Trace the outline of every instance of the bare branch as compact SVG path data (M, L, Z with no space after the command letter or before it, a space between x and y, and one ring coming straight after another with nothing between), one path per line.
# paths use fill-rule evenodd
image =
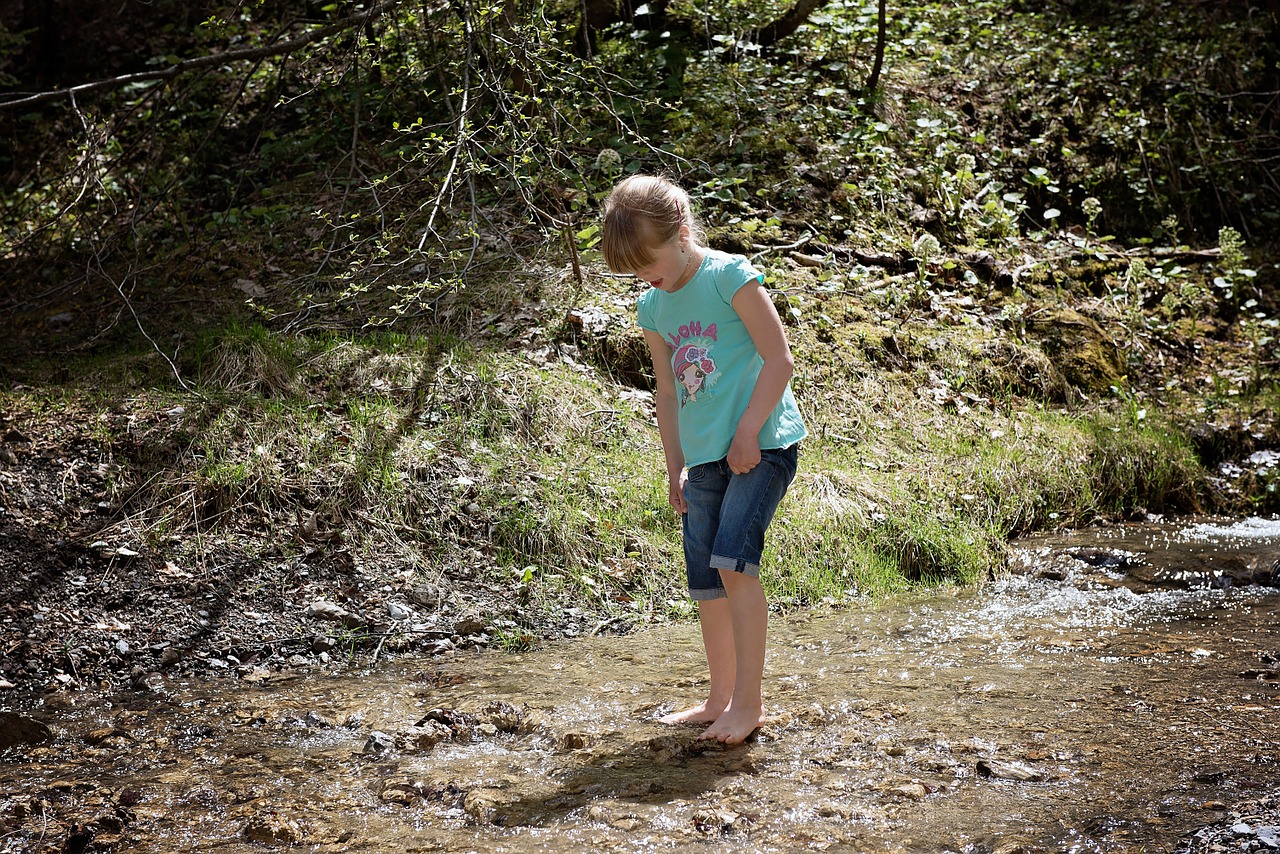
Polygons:
M9 100L0 100L0 109L29 106L91 93L118 89L135 83L173 79L189 71L223 65L230 62L251 61L287 54L337 33L363 25L397 4L399 0L382 0L365 11L345 18L290 40L253 48L239 49L181 61L166 68L130 74L56 90L26 95L9 93Z

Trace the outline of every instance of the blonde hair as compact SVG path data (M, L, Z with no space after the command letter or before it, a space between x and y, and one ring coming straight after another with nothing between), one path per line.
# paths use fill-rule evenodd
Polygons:
M616 185L604 202L601 248L605 262L614 272L633 272L653 262L653 247L677 240L681 225L688 225L694 242L701 242L702 231L693 216L688 195L681 187L662 177L638 175L627 178Z

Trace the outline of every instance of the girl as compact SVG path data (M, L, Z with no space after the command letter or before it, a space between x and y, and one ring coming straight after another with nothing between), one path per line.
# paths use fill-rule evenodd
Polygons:
M701 737L739 744L763 723L761 685L765 655L767 606L758 575L766 530L797 469L797 443L807 435L789 385L794 364L779 316L763 286L763 277L745 258L705 247L684 190L664 178L636 175L617 184L604 204L603 256L611 270L635 274L650 287L639 299L638 318L651 353L656 380L655 407L666 462L670 503L681 515L689 594L697 602L710 676L709 695L702 703L664 716L662 722L708 724Z

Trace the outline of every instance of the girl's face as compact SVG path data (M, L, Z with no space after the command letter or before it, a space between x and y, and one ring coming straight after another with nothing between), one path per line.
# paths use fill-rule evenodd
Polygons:
M691 276L690 269L697 261L696 253L691 251L682 251L681 240L687 240L686 229L682 228L675 239L666 243L649 243L652 261L644 267L633 271L635 275L650 286L669 293L673 293L681 288Z
M706 375L698 365L689 365L682 371L680 380L690 394L695 393L701 386Z

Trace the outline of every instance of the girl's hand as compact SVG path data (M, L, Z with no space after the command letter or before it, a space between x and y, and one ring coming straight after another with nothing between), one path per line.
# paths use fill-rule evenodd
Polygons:
M736 474L744 474L749 472L758 465L761 459L758 437L736 434L727 456L727 463L731 471Z
M687 512L687 503L684 496L684 487L687 480L687 472L682 469L677 477L669 477L669 502L674 509L683 516Z

